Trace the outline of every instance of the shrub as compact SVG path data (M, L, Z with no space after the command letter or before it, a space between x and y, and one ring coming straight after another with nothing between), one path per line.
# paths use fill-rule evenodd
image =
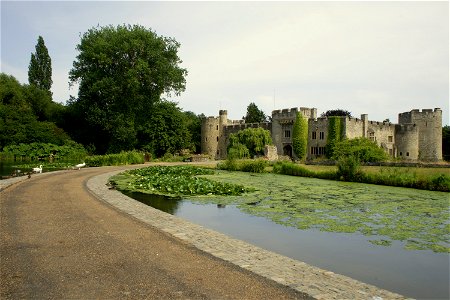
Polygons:
M337 165L338 168L337 175L340 179L341 178L346 181L357 181L357 179L361 177L360 167L360 163L358 159L352 156L348 156L346 157L342 157L338 160Z
M122 151L121 153L115 154L97 155L86 157L85 161L87 165L92 167L105 166L119 165L136 164L142 164L145 162L143 153L136 151L127 151L129 152Z
M378 146L375 142L370 140L366 138L356 138L354 139L348 139L338 142L334 145L334 149L332 157L333 159L338 160L344 157L354 157L361 162L378 162L386 160L387 156L383 149Z
M262 159L238 161L234 159L227 159L226 161L217 165L217 169L232 171L237 171L257 173L261 173L265 172L265 168L268 166L268 162Z
M262 159L258 159L254 160L248 161L243 161L239 167L240 171L246 172L257 173L261 173L265 172L265 169L268 165L267 161L266 161Z

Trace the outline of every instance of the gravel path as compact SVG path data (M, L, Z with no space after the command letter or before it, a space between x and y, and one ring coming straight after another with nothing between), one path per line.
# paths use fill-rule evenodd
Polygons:
M90 177L120 168L85 168L79 171L64 171L51 174L40 174L0 191L1 219L0 236L1 240L0 253L0 299L6 299L158 299L304 299L306 295L205 253L188 244L113 208L92 196L85 188L85 182Z

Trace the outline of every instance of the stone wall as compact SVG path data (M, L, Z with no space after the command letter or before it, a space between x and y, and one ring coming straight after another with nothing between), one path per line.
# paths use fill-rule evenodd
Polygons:
M307 156L308 160L323 156L325 155L324 150L327 142L328 130L328 118L324 117L314 119L309 119L308 124L308 133Z

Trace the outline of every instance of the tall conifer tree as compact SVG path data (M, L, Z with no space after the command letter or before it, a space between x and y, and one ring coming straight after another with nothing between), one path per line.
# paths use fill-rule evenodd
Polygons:
M50 89L52 84L52 74L51 59L48 53L48 49L45 45L44 40L41 36L39 36L37 45L35 46L36 52L31 54L31 58L28 71L28 80L30 85L34 85L41 89L45 90L51 93Z

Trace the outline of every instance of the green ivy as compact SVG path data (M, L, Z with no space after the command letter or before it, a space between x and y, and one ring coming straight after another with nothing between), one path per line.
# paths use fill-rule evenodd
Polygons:
M328 130L327 143L325 149L325 153L328 158L332 157L334 153L335 144L340 141L342 140L343 132L343 118L336 116L330 116L332 117L328 117Z
M301 112L297 112L296 120L293 126L293 148L294 152L299 159L302 159L306 157L307 151L308 129L308 119L304 118Z

